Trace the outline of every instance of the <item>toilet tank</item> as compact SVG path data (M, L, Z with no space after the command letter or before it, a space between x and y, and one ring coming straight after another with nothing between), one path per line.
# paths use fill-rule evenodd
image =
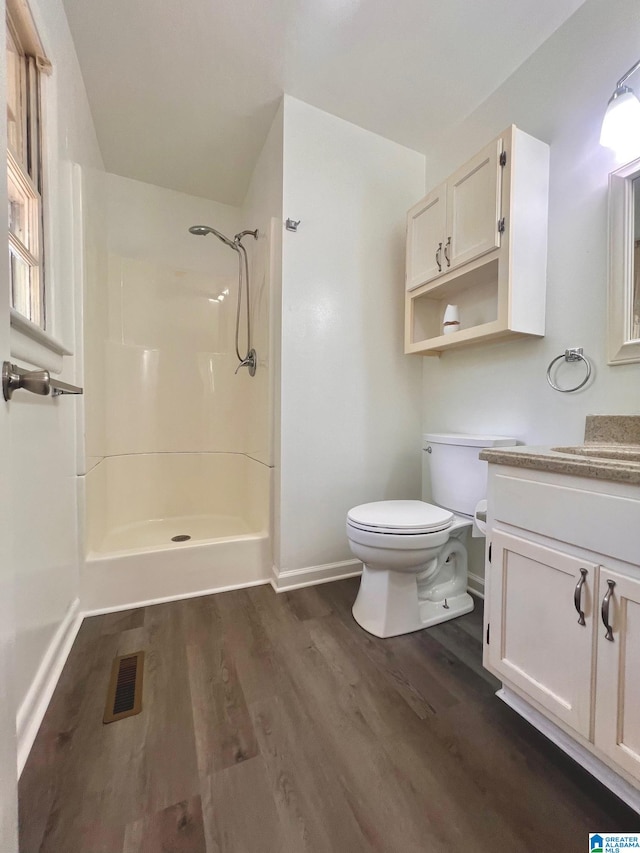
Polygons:
M472 517L477 503L486 497L487 481L487 463L478 459L481 449L491 447L512 446L516 444L516 439L509 437L486 435L473 435L452 433L444 434L423 434L423 450L424 464L423 489L430 483L430 494L426 499L453 512Z

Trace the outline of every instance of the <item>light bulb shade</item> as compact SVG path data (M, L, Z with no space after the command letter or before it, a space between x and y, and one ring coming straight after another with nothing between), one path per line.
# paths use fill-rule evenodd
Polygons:
M619 86L610 100L603 120L600 138L600 144L619 153L629 153L640 152L640 102L631 89L626 86Z

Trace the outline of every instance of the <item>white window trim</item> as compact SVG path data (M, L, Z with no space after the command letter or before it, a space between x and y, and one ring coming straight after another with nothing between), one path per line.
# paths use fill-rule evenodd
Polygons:
M24 45L32 55L36 56L41 73L41 120L47 142L44 146L42 163L43 179L48 189L43 202L45 209L45 226L42 233L43 247L48 266L44 308L48 323L46 330L34 323L14 309L10 308L10 348L11 358L57 374L62 372L62 356L71 356L75 353L51 332L56 330L55 277L52 250L53 217L54 213L53 193L57 193L57 138L55 116L53 108L55 101L55 81L52 75L52 67L40 38L38 23L34 18L26 0L9 0L8 5L14 21L20 21L20 34Z
M62 357L73 355L73 352L51 334L32 322L13 308L10 308L10 350L12 358L55 373L62 373Z

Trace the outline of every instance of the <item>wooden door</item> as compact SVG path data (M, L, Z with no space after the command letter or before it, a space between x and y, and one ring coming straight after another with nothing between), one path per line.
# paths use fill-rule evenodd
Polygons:
M593 664L594 594L597 569L595 565L518 537L494 531L491 535L492 557L490 568L490 633L488 651L489 665L499 676L525 693L560 720L587 738L591 735L591 711ZM574 598L577 583L582 579L581 570L585 570L580 606L584 613L584 625L579 624Z
M597 604L597 649L595 727L595 745L617 763L625 771L640 781L640 581L602 568L600 572L599 596ZM601 612L602 601L609 590L609 580L613 585L609 603L608 621L612 629L609 640Z
M487 146L453 175L447 182L445 257L445 271L462 265L500 246L501 234L498 226L501 215L501 174L500 155L502 151L501 137Z
M444 246L446 189L443 183L410 209L407 216L406 289L411 290L440 275L446 268L444 257Z

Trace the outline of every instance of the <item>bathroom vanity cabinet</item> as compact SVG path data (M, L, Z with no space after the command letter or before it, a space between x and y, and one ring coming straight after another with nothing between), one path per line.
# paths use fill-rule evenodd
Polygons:
M498 695L635 808L640 810L640 541L640 486L491 464L489 470L484 665L504 683Z
M407 217L405 324L405 349L406 353L438 354L446 349L500 337L544 334L546 275L549 150L546 144L511 126L412 208ZM458 304L460 311L460 330L446 336L441 333L444 311L448 303Z

